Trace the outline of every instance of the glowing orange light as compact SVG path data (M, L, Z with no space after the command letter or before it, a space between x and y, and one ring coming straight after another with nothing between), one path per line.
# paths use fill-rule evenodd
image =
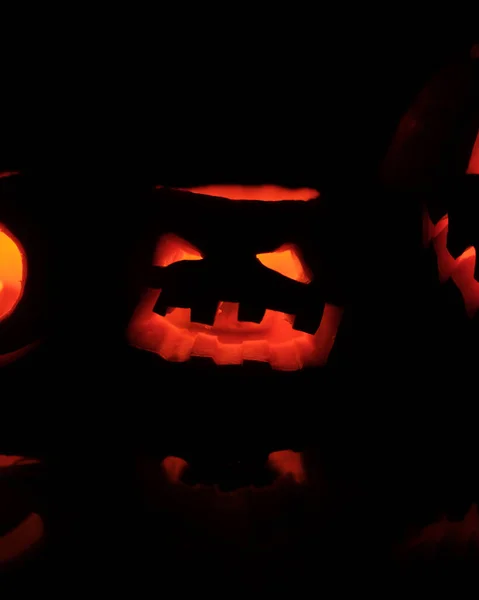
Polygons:
M178 457L172 456L166 456L161 463L161 467L168 480L173 483L177 483L181 481L182 476L188 467L188 463L183 459Z
M153 262L154 266L166 267L176 262L184 260L200 260L203 258L200 252L194 247L186 241L174 234L169 233L162 236L156 248L155 254Z
M132 345L157 354L168 361L177 362L185 362L192 356L211 357L217 365L241 365L244 360L269 362L273 369L284 370L296 370L306 366L316 366L325 364L333 345L342 314L341 309L326 303L320 326L314 335L294 330L292 326L293 316L267 309L261 324L237 321L239 303L220 302L218 307L213 326L190 322L191 309L174 308L164 317L153 312L154 306L162 290L148 290L137 308L128 328L128 339Z
M275 201L288 200L307 201L319 197L319 191L309 188L301 188L291 189L273 185L246 186L238 185L208 185L189 188L176 188L182 191L187 191L199 194L203 194L215 197L221 197L233 200L246 200Z
M284 450L282 451L277 451L269 454L268 460L268 464L273 471L282 476L289 476L293 478L296 483L304 483L306 480L306 475L303 464L302 455L301 453L290 450Z
M22 297L26 275L26 259L25 254L19 242L4 226L0 224L0 320L4 319L11 314Z
M296 247L290 243L282 246L273 252L258 254L256 256L263 265L273 270L278 272L287 277L303 283L310 283L312 280L312 275L303 262Z
M130 322L127 333L128 340L134 346L157 354L168 361L183 362L193 356L210 357L217 365L240 365L246 360L269 362L273 369L284 370L296 370L308 366L324 365L332 348L342 315L342 309L326 303L319 328L314 335L293 329L294 316L267 309L261 323L238 321L239 303L222 302L218 304L213 324L209 325L191 322L191 310L187 308L169 307L166 316L157 315L153 310L162 291L157 289L149 289L145 293ZM230 199L242 199L274 201L281 200L310 200L319 196L317 191L308 189L290 190L276 186L207 186L199 188L191 188L186 191L224 197ZM309 283L312 277L297 248L292 244L285 244L273 252L258 254L257 258L263 265L297 281ZM173 234L166 234L159 240L154 259L154 265L164 267L180 260L201 260L201 252L186 241Z

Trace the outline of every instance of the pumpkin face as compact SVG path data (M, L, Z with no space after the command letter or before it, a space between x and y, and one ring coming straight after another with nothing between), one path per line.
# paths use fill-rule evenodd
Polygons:
M386 182L406 188L409 196L423 205L423 243L434 250L436 265L440 282L452 284L460 294L468 316L472 318L479 307L479 275L476 257L476 251L479 241L477 201L479 194L479 65L477 59L477 47L473 48L470 60L454 62L442 70L426 85L402 120L394 137L383 167L383 175Z
M218 486L201 483L190 484L182 480L190 466L183 460L172 455L161 461L150 457L142 457L138 464L139 480L144 501L144 527L139 528L144 540L151 538L146 555L141 557L141 563L153 566L161 556L168 556L161 562L175 572L180 567L207 577L209 563L221 572L253 579L257 582L267 580L285 569L285 581L293 572L295 578L307 570L305 556L308 536L316 537L318 529L317 516L322 513L324 491L318 482L307 477L302 454L289 451L270 453L267 466L272 475L271 484L261 487L250 485L231 491L220 490Z
M186 362L192 357L207 357L217 365L241 365L249 361L266 362L275 370L292 371L326 364L342 317L338 294L331 282L327 254L317 253L321 246L310 230L314 221L321 218L319 193L309 189L290 190L273 186L207 186L187 190L157 189L156 201L161 210L158 217L165 232L156 240L149 271L145 276L147 287L129 325L128 340L134 347L152 352L169 362Z

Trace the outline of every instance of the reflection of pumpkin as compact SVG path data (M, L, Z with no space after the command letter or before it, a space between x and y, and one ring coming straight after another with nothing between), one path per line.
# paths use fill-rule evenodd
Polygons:
M164 565L170 565L175 571L181 567L189 571L193 569L212 582L212 574L208 575L207 564L215 565L221 576L244 573L243 582L249 577L258 582L283 572L283 583L303 576L307 569L302 557L307 551L309 536L316 537L318 528L315 520L321 512L322 491L317 472L309 479L301 454L288 451L270 453L267 467L275 476L271 484L263 487L248 485L233 491L221 491L217 486L198 483L193 485L183 482L182 477L190 466L183 459L168 457L162 461L144 457L139 462L140 480L144 494L146 529L141 529L143 539L157 539L155 551L148 542L147 564L154 564L167 550L169 559L161 559Z
M44 263L44 248L40 240L41 220L34 210L35 195L32 188L32 181L18 173L2 173L0 177L0 367L15 361L36 345L44 333L43 325L46 312L44 290L46 285Z
M331 282L327 252L319 256L313 245L321 248L321 242L316 242L311 223L321 216L319 194L309 189L290 190L271 186L206 186L187 190L157 189L158 219L165 232L158 239L145 280L148 287L130 323L128 337L132 345L157 354L168 361L183 362L195 356L211 358L217 365L240 365L248 361L264 361L274 369L292 371L311 366L324 365L332 348L341 318L338 294Z

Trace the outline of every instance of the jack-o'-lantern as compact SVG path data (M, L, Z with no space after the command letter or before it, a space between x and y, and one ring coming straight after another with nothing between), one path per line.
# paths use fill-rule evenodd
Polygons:
M194 438L206 440L211 427L216 428L212 438L218 439L218 430L213 424L221 412L227 421L229 411L235 411L235 425L243 424L249 428L250 440L259 438L267 451L291 448L282 441L268 448L262 423L270 422L268 436L280 435L287 422L292 431L294 419L273 407L272 398L301 386L328 380L332 363L339 363L339 342L346 317L343 312L350 283L345 275L347 237L337 204L310 188L293 189L270 185L260 186L220 185L186 189L159 187L154 190L143 228L137 234L138 246L131 259L128 341L132 349L128 364L132 374L132 387L149 389L161 377L164 388L173 386L179 396L191 399L190 422L200 419L208 430L192 432L193 427L183 423L181 433L173 402L158 402L163 418L172 410L169 432L149 432L157 439L165 435L174 439L173 429L192 446ZM226 385L244 399L243 410L234 410L234 404L222 406L219 414L213 406L221 406ZM195 402L196 390L208 386L207 402ZM255 421L247 417L248 404L254 405ZM284 427L274 427L272 423L281 419ZM264 384L270 390L266 396L261 390ZM308 399L306 395L298 403L306 405ZM145 415L154 409L149 402ZM254 392L249 388L254 381Z
M306 367L324 365L333 346L341 318L340 299L328 280L326 254L319 261L310 243L317 242L306 230L318 216L319 193L309 189L289 190L268 186L253 188L238 186L206 186L188 190L158 189L156 201L163 210L161 221L172 229L157 239L150 272L145 279L148 288L131 321L128 332L129 342L138 348L153 352L167 361L184 362L195 356L210 358L217 365L241 365L246 361L263 361L276 370L293 371ZM169 205L172 209L174 223L167 211Z
M403 188L424 207L423 220L423 242L428 247L433 248L440 281L451 290L450 297L454 296L453 286L462 297L462 303L468 316L472 318L479 308L479 269L476 259L476 251L479 246L479 130L479 64L476 45L469 60L453 62L441 71L427 84L402 120L396 133L383 166L383 177L386 182Z
M40 206L35 206L36 195L33 191L32 181L18 173L2 173L0 177L0 367L14 362L36 346L45 334L46 299L45 262L45 246L41 230L41 217L37 212Z

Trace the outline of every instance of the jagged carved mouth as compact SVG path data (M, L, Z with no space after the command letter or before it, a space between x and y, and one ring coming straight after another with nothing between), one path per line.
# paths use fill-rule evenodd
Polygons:
M321 366L325 364L332 348L342 315L342 309L318 299L317 311L306 288L315 277L307 262L300 247L288 240L278 247L269 249L256 240L248 251L237 252L228 248L218 263L219 249L202 250L173 232L160 235L153 258L150 283L130 322L127 334L129 343L135 347L155 353L168 361L185 362L191 357L209 357L218 365L240 365L247 361L267 362L275 370L293 371L309 366ZM319 192L309 189L286 189L276 186L248 186L223 185L175 190L193 196L197 194L218 197L221 201L252 200L259 202L307 201L319 198ZM210 296L208 292L212 281L215 288L220 277L220 289ZM255 300L250 296L255 290L260 290ZM192 261L204 261L197 269ZM243 279L235 278L240 272ZM233 254L232 265L228 262Z
M440 281L444 283L450 278L452 279L460 291L464 301L467 314L472 319L479 309L479 283L475 277L476 267L476 248L472 246L467 247L462 253L457 256L452 255L448 247L448 238L450 225L449 220L449 214L445 214L438 222L434 223L426 207L423 213L423 241L426 246L432 243L436 253ZM479 175L479 132L478 132L466 172L467 175Z
M194 356L209 357L218 365L241 365L246 360L268 362L273 369L294 371L306 366L319 366L325 364L334 342L341 317L341 309L326 303L319 328L312 334L293 329L295 316L267 309L260 323L256 323L238 320L239 303L223 302L218 304L213 325L191 322L191 309L173 307L169 307L164 316L155 313L154 308L162 291L149 289L137 309L129 327L129 342L137 347L151 351L172 362L183 362Z

